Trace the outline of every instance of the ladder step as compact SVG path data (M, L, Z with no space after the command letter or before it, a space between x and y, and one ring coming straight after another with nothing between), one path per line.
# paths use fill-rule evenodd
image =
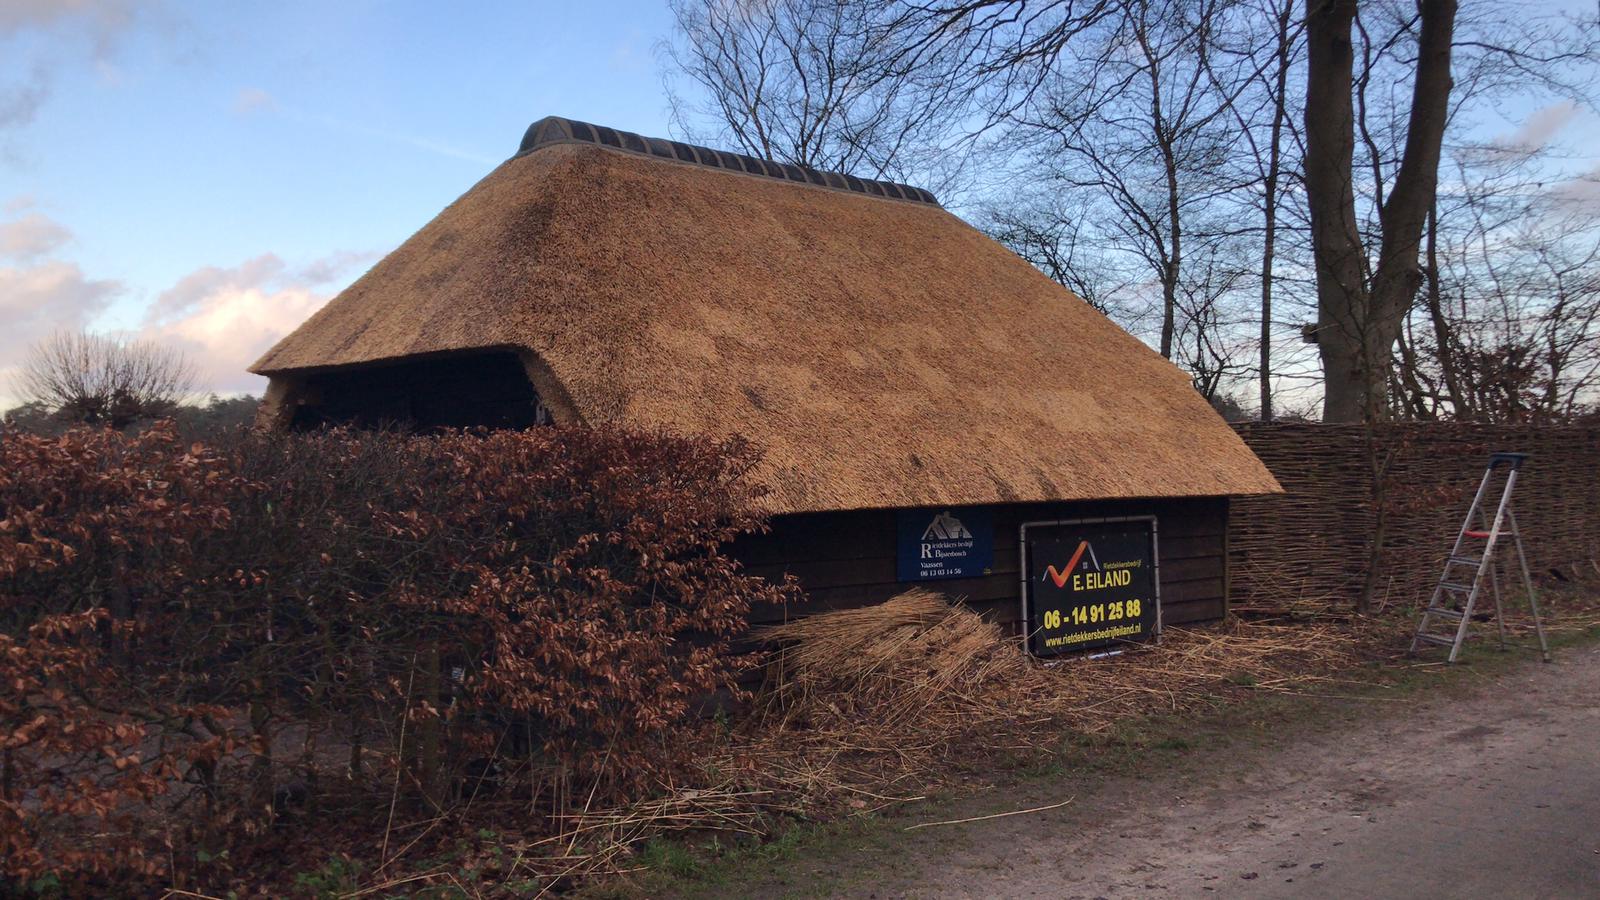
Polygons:
M1477 568L1482 562L1482 557L1458 556L1452 556L1447 558L1446 565L1461 565Z
M1439 587L1446 590L1466 594L1470 594L1473 589L1471 585L1465 585L1457 583L1447 582L1440 582Z
M1436 616L1453 619L1457 621L1461 620L1465 613L1461 610L1450 609L1441 607L1430 607L1426 609L1426 613L1431 616Z
M1448 637L1427 633L1417 633L1415 636L1418 641L1441 646L1454 646L1455 640L1453 636Z

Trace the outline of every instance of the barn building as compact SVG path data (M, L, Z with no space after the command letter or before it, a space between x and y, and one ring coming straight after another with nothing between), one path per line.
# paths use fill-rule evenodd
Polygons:
M794 167L557 118L531 125L518 151L259 360L251 370L271 378L260 419L267 427L300 428L333 422L405 421L421 427L602 423L746 437L762 446L774 530L737 548L756 572L796 574L818 610L877 602L923 581L1007 623L1024 619L1023 524L1152 518L1159 535L1158 608L1167 624L1220 617L1226 610L1228 498L1280 491L1271 474L1168 361L917 188ZM1108 567L1086 539L1069 568Z

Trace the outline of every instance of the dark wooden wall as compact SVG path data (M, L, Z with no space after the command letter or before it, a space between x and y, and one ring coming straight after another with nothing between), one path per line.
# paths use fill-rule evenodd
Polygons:
M1226 612L1228 498L994 505L995 551L992 573L985 577L909 583L896 581L896 511L884 510L792 515L774 518L771 534L743 538L731 549L755 574L771 577L795 574L810 599L802 605L754 610L751 619L759 625L826 610L855 607L881 602L917 584L965 600L970 607L1020 632L1020 584L1019 525L1028 521L1145 515L1157 515L1161 598L1165 625L1220 618Z

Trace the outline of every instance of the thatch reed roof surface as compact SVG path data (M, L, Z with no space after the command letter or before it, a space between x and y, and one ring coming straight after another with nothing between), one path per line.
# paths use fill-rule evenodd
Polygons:
M544 146L505 162L258 361L251 371L274 376L454 351L516 347L558 420L620 423L718 435L740 433L765 447L771 512L1107 498L1261 494L1280 490L1268 471L1191 387L1181 371L996 242L934 204L890 199L567 142Z

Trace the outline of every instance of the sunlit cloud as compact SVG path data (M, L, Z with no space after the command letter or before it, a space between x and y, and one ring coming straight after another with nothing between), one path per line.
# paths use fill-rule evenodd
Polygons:
M182 350L195 365L205 389L221 393L241 392L260 393L266 381L245 371L247 366L327 302L331 294L297 286L276 287L227 285L201 298L182 316L141 328L138 336Z
M137 336L181 349L195 363L205 389L218 392L260 392L266 381L245 371L247 366L324 305L336 291L336 283L374 255L340 252L295 269L270 252L231 267L206 266L186 275L152 302Z
M1514 131L1495 139L1494 144L1514 150L1537 152L1548 146L1556 136L1572 122L1579 111L1578 103L1566 100L1536 110Z
M204 266L189 272L149 302L136 329L128 337L154 341L183 352L194 363L203 391L260 393L265 381L246 372L246 367L325 304L351 278L374 260L376 253L339 252L297 266L269 252L230 266ZM0 411L21 402L15 378L31 346L53 333L96 329L116 299L126 302L127 290L118 280L91 278L76 263L53 256L72 241L72 230L35 209L25 197L5 202L0 220L0 322L7 324L0 332Z
M39 213L30 213L19 219L0 222L0 321L6 324L0 331L0 408L10 407L17 401L16 376L30 346L56 331L85 329L124 291L119 281L89 278L75 263L40 257L70 240L70 231Z

